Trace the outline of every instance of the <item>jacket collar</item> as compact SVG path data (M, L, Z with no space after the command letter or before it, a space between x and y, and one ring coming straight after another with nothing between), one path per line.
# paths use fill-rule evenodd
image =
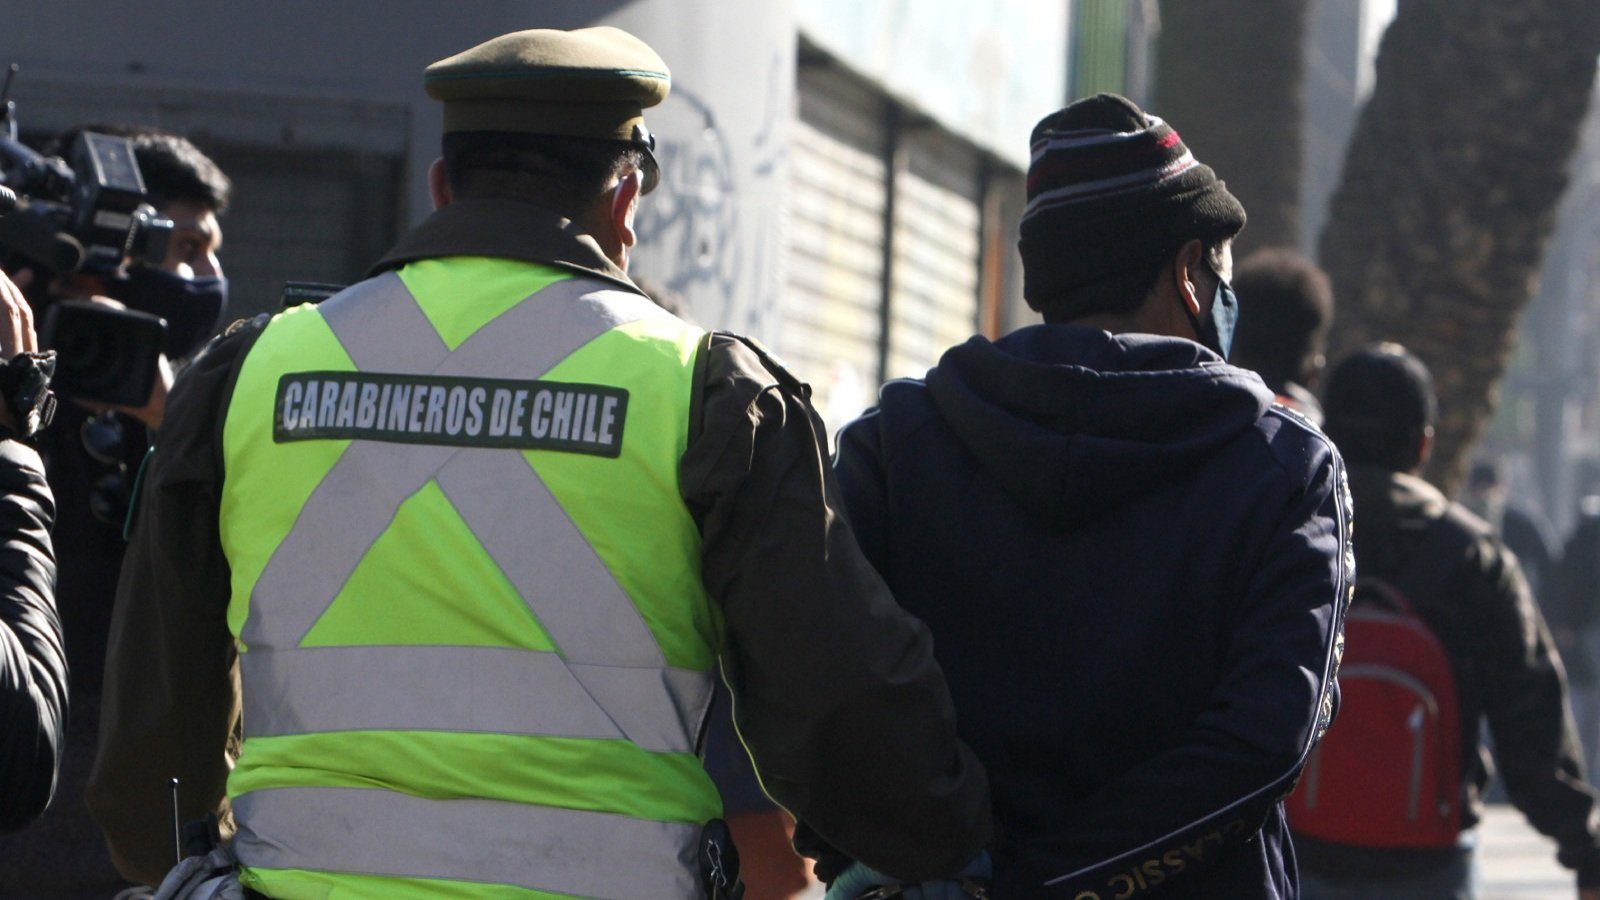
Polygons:
M1366 521L1404 517L1438 518L1451 504L1443 493L1419 476L1369 464L1353 463L1347 469L1350 488L1357 497L1357 516L1365 516Z
M642 293L626 274L605 256L595 239L580 230L572 221L537 205L504 199L462 199L443 206L401 238L397 244L368 271L368 278L417 260L450 256L485 256L556 265L573 269L584 275L601 278L636 293Z

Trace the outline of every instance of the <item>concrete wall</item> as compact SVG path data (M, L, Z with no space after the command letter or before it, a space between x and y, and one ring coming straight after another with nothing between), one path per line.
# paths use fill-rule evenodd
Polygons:
M639 271L684 293L695 316L707 324L757 331L781 281L779 231L786 129L793 114L794 33L790 0L751 0L737 5L706 0L558 0L554 2L310 2L306 0L198 4L188 0L147 0L133 5L82 0L23 0L6 5L0 36L0 63L15 62L23 67L13 91L25 130L43 134L83 121L128 121L158 124L228 146L282 152L287 160L326 150L398 159L396 228L419 219L428 211L425 170L437 153L440 110L420 88L424 66L502 32L524 28L616 24L641 36L661 53L675 73L672 97L648 118L661 141L664 185L647 199L640 225L647 248L636 257ZM283 278L302 277L286 263Z
M896 100L1019 169L1026 169L1028 158L1027 138L1035 122L1062 106L1066 75L1069 3L1064 0L916 0L915 4L885 0L807 0L798 7L798 22L806 37L886 89Z

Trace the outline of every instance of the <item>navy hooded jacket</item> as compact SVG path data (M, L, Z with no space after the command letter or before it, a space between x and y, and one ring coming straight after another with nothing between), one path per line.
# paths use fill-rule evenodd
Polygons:
M957 708L959 732L990 771L996 826L994 894L999 897L1126 898L1157 891L1161 897L1289 898L1297 895L1294 861L1280 804L1336 706L1335 649L1350 581L1348 492L1338 452L1316 428L1278 406L1257 375L1227 365L1193 341L1043 324L1021 330L994 344L978 336L948 351L925 379L890 382L876 407L842 431L835 466L858 540L905 607L928 623Z

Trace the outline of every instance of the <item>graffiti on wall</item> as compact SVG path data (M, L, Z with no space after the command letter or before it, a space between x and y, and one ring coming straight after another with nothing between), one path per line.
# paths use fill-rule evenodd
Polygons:
M736 145L737 135L725 127L711 104L694 89L675 84L671 100L680 105L679 127L671 133L658 133L657 155L664 174L660 185L641 205L637 226L642 246L649 248L648 276L688 299L691 315L705 326L756 333L776 315L782 248L777 226L781 204L784 149L781 137L788 112L788 93L782 75L787 60L775 54L768 72L769 96L760 122L742 154Z

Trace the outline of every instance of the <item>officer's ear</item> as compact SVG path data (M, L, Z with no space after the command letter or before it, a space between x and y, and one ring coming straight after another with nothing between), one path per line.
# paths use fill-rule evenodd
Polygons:
M434 209L439 209L450 204L453 198L442 157L434 160L428 170L428 179L431 198Z
M621 246L625 248L636 244L637 236L634 230L634 221L642 186L642 175L636 168L622 178L612 192L610 200L610 217L614 231Z

